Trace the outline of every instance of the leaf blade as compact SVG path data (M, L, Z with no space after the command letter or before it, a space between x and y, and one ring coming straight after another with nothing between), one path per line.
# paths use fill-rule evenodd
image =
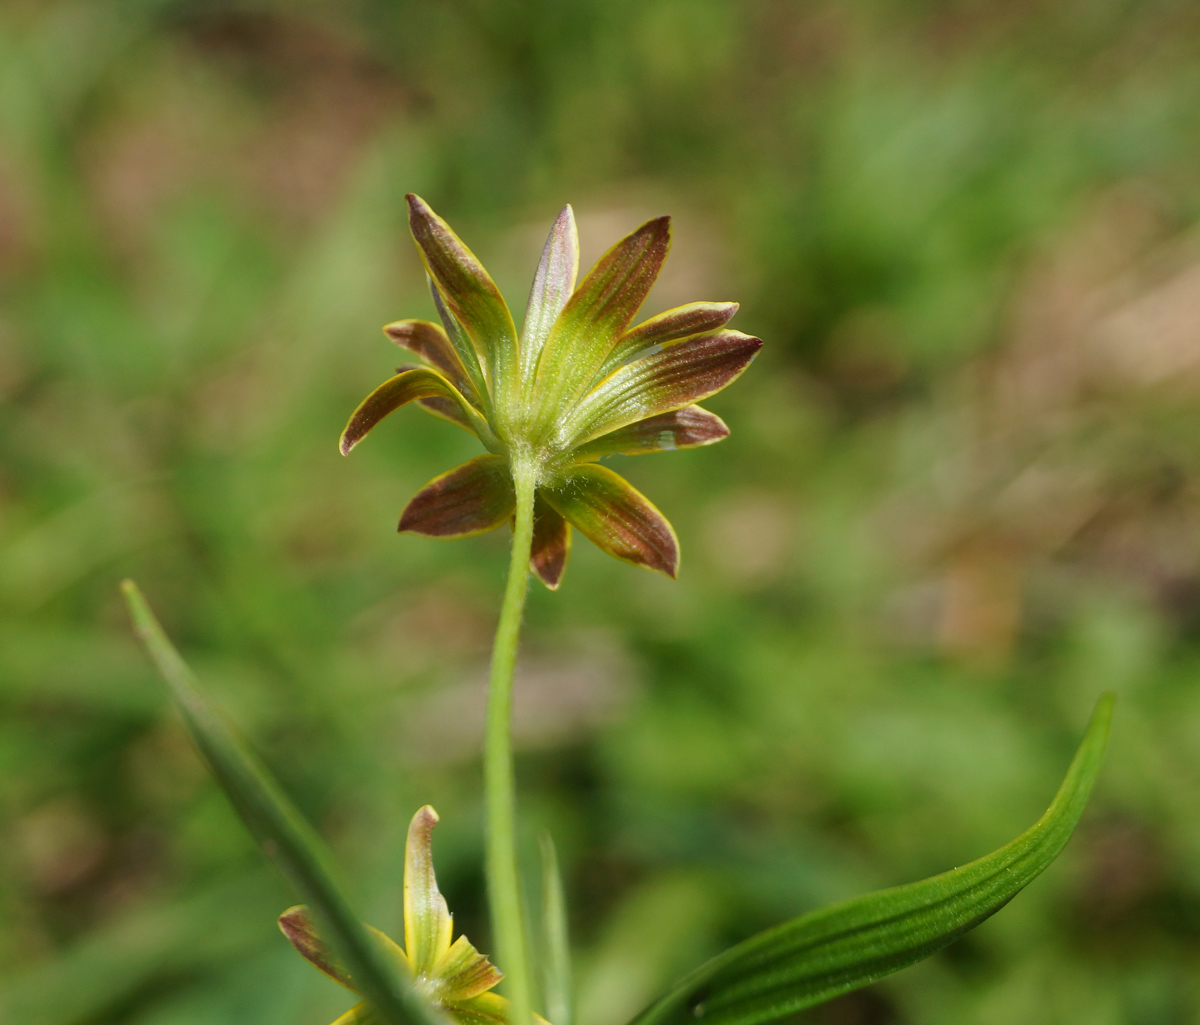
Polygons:
M572 1025L573 1019L572 978L568 926L564 888L554 842L548 833L541 833L540 840L542 863L542 941L544 961L544 981L543 985L546 1016L555 1025Z
M780 1018L863 986L931 955L996 912L1051 863L1065 845L1081 815L1101 765L1111 720L1113 696L1109 693L1099 700L1087 731L1050 808L1035 825L1004 847L963 867L917 882L846 901L792 920L749 939L697 969L634 1019L632 1025L692 1025L701 1017L707 1025L755 1025Z
M277 862L320 919L338 955L384 1025L446 1025L445 1020L388 967L385 954L354 913L337 882L324 845L271 776L200 691L195 676L165 634L138 587L129 579L121 585L136 633L165 680L195 744L250 832Z

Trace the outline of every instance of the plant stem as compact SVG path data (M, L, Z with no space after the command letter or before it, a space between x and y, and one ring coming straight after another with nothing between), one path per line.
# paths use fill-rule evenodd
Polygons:
M516 496L515 520L509 573L494 643L487 704L484 757L484 777L487 807L487 841L486 866L491 917L497 951L497 962L505 974L506 990L511 1003L513 1025L527 1025L532 1019L525 927L517 863L515 816L515 780L511 733L513 676L523 610L526 598L533 527L533 510L537 465L514 458L512 464Z

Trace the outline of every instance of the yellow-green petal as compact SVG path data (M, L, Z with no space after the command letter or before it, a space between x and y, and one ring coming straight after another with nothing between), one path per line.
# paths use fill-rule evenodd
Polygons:
M417 319L407 319L387 324L383 329L388 338L396 344L421 357L439 371L474 405L479 406L477 390L444 328L431 322Z
M586 388L648 294L666 257L670 241L669 218L662 217L648 222L609 249L586 276L559 315L551 329L538 363L536 382L541 395L541 415L547 424L558 417L565 402L571 401Z
M432 859L431 842L432 832L439 819L432 806L426 805L417 811L410 823L407 836L404 875L404 913L405 947L414 972L419 976L431 977L434 968L450 948L453 923L445 900L438 889Z
M418 399L416 405L424 411L438 418L458 426L471 433L476 434L472 424L468 421L459 404L447 398L439 396Z
M658 351L664 346L699 334L713 332L725 326L738 310L739 304L732 302L697 302L674 308L652 317L623 334L606 359L597 376L598 382L620 366Z
M437 397L453 402L461 411L465 420L486 445L496 445L490 429L463 395L439 372L429 368L418 367L404 370L379 386L362 402L352 415L341 437L340 448L343 455L347 455L379 422L392 412L406 404L420 399Z
M446 1009L463 1025L514 1025L511 1021L511 1003L505 998L493 993L486 993L468 1000L447 1002ZM535 1013L532 1017L535 1025L551 1025L540 1015Z
M480 262L446 223L419 196L408 194L410 227L426 268L450 310L470 338L483 365L494 396L500 396L517 381L518 353L517 331L510 312L499 290Z
M278 919L279 928L297 951L308 961L328 977L349 989L354 989L349 973L321 938L306 906L299 905L286 910Z
M704 446L720 441L729 435L729 429L720 418L697 405L691 405L670 412L645 419L599 437L575 450L574 457L583 460L596 459L615 454L632 455Z
M738 377L755 357L762 344L760 339L730 330L722 330L683 341L618 369L588 394L560 425L558 434L560 445L574 447L649 417L681 408L718 392Z
M458 938L438 962L433 971L437 981L437 1000L443 1002L470 999L488 991L498 984L503 977L502 973L493 965L485 955L479 953L464 935Z
M398 531L445 539L468 537L494 529L509 520L515 508L515 492L507 463L501 456L483 454L431 480L410 501L401 514Z
M298 905L287 910L278 919L279 928L301 956L328 977L354 992L358 992L358 988L345 967L320 935L306 905ZM402 949L387 935L370 926L363 926L375 938L385 954L399 971L411 976L408 959Z
M570 555L571 539L571 528L562 515L547 502L540 492L535 497L533 534L530 559L530 567L537 577L548 589L556 590L561 582Z
M365 1001L356 1005L338 1018L332 1025L378 1025L378 1018Z
M529 379L553 324L574 291L578 269L579 253L577 230L572 208L568 203L560 212L548 236L529 296L521 338L521 352L522 374Z
M678 541L670 524L654 505L623 478L605 467L593 464L575 466L542 492L548 502L597 547L618 559L661 572L673 578L677 577L679 556Z

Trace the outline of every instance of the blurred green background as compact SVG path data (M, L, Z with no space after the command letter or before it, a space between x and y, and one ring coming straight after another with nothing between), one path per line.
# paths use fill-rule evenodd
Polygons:
M192 752L129 631L115 585L134 575L198 670L335 847L373 924L396 930L404 827L422 802L439 808L438 871L459 924L485 951L478 754L483 672L507 557L503 532L450 545L393 533L398 510L420 483L477 451L469 435L412 409L399 412L347 461L334 448L347 413L400 359L379 326L433 313L404 220L403 193L417 190L458 229L520 312L545 231L563 202L576 205L586 261L649 215L676 215L675 249L646 312L693 300L741 300L736 326L767 341L746 377L712 402L734 434L714 449L626 460L620 468L673 519L684 551L677 584L611 561L581 541L561 592L532 594L516 720L526 840L550 828L567 867L582 1025L618 1025L682 970L753 931L826 902L934 873L988 852L1026 828L1048 803L1100 691L1121 694L1108 764L1079 833L1059 862L996 918L933 960L800 1018L830 1025L1166 1025L1200 1020L1200 6L1181 0L745 0L374 0L295 4L6 0L0 22L0 1020L25 1025L327 1025L351 1000L292 953L273 923L294 898L263 863Z

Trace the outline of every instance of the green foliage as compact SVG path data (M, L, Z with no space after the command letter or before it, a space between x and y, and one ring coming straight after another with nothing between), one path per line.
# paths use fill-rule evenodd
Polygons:
M996 913L1053 861L1067 843L1083 811L1100 768L1109 730L1113 701L1111 695L1102 700L1053 804L1031 829L997 851L967 865L923 881L868 895L807 914L749 939L697 969L635 1019L635 1025L669 1025L702 1019L724 1025L747 1025L776 1020L865 985L928 957Z
M277 860L294 886L317 913L358 990L366 996L382 1025L409 1025L414 1022L441 1025L441 1019L389 963L382 947L373 939L350 908L331 871L324 846L263 767L203 696L189 667L181 659L134 583L127 580L122 587L135 629L163 677L197 747L251 833L269 856Z
M964 863L1037 815L1099 690L1119 691L1121 716L1100 789L1060 862L996 917L930 960L801 1017L936 1025L1186 1023L1200 1015L1200 833L1196 487L1200 477L1200 407L1189 368L1192 233L1200 215L1200 97L1194 12L1186 3L1058 4L634 0L203 4L51 1L0 5L0 912L0 1019L66 1025L328 1025L346 996L295 957L270 919L289 902L191 750L130 633L114 585L138 578L217 701L228 708L353 879L366 920L397 932L405 816L428 800L440 810L439 877L461 928L487 952L478 782L479 686L507 553L501 532L452 544L389 535L406 497L481 448L463 429L403 410L347 461L331 444L356 402L402 360L378 329L402 316L438 320L406 227L403 193L421 192L473 246L509 299L524 297L551 217L570 199L595 250L655 214L675 215L675 245L645 314L701 297L742 301L736 324L770 343L740 383L710 404L735 434L710 450L610 463L670 517L685 553L679 582L657 581L576 544L565 595L531 594L516 743L526 825L555 834L576 952L577 1025L619 1025L708 958L785 918Z
M1103 697L1053 804L1030 830L992 854L931 879L864 896L805 915L744 942L697 969L635 1019L633 1025L669 1025L703 1019L725 1025L753 1025L776 1020L858 988L926 958L969 931L1003 907L1059 855L1080 819L1101 766L1111 721L1113 696ZM299 907L283 915L284 931L305 957L340 982L362 993L384 1022L439 1021L406 984L405 974L389 968L382 952L353 917L323 863L323 848L272 780L211 709L134 585L127 581L125 591L137 631L170 686L191 733L245 823L318 910L347 970L339 968ZM434 876L429 837L438 816L428 807L419 810L411 825L405 863L405 954L396 954L422 980L429 974L440 993L442 963L450 962L453 977L477 978L479 961L488 972L484 992L500 977L463 937L451 948L452 923ZM546 1003L558 1025L570 1023L570 973L562 890L553 843L544 835L542 900ZM444 1005L467 1023L476 1012L472 999L461 1006L452 1000ZM466 997L496 1000L472 989Z

